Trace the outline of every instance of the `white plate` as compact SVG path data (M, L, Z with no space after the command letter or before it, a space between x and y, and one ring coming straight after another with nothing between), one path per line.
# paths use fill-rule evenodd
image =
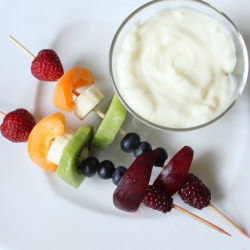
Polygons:
M138 213L130 214L117 210L112 204L112 195L115 188L111 181L104 181L96 177L86 180L77 191L63 182L54 174L45 172L30 161L27 152L25 143L15 144L0 137L0 249L8 250L71 249L195 249L250 249L250 241L225 222L208 208L198 211L186 205L175 194L174 199L175 203L221 227L233 236L229 237L219 233L186 216L174 211L166 215L141 206ZM97 84L106 97L99 109L105 111L113 92L110 82L108 67L108 58L109 48L114 34L121 22L135 9L146 2L141 0L99 1L82 0L60 1L38 1L26 0L20 1L0 0L0 42L0 58L1 86L0 93L0 110L6 113L20 107L28 109L35 117L37 121L50 114L57 111L51 101L55 83L40 82L33 77L30 72L31 59L8 40L8 35L12 35L35 55L43 48L52 48L59 54L65 70L77 65L91 69ZM248 84L242 96L233 109L228 114L215 124L197 131L180 133L158 131L147 127L128 116L123 126L123 130L138 132L143 140L149 141L154 147L161 146L166 148L171 158L183 145L190 145L194 150L195 154L191 170L212 190L212 203L250 234L250 203L249 199L250 181L249 155L250 141L250 89ZM248 47L250 46L250 36L248 31L250 3L244 0L218 1L212 0L209 2L224 11L235 23L241 32ZM98 153L99 160L108 159L114 161L115 165L129 165L133 160L133 156L120 152L119 143L122 138L119 134L108 149ZM66 114L68 127L74 129L83 124L92 124L96 129L101 120L95 113L91 113L82 123L72 114ZM160 170L154 169L152 179L156 177Z

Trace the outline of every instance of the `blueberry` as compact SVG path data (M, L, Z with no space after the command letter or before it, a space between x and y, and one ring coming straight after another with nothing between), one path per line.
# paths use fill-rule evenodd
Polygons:
M112 176L112 182L116 185L118 185L124 173L126 172L127 168L123 166L120 166L116 168L115 171Z
M140 136L138 134L134 133L129 133L125 135L120 144L122 150L127 153L131 153L135 151L140 145L141 139L140 141Z
M94 157L89 157L87 158L80 164L79 169L81 173L87 177L91 177L95 175L99 165L100 164L98 159Z
M154 164L154 166L158 167L162 167L166 160L167 160L168 156L168 155L165 149L160 147L155 149L158 151L158 155L156 160Z
M101 162L98 168L98 174L101 179L110 179L112 176L115 170L115 166L114 163L108 160L105 160Z
M147 142L146 141L142 141L139 146L133 153L135 157L137 157L143 153L148 152L150 152L152 149L151 145Z

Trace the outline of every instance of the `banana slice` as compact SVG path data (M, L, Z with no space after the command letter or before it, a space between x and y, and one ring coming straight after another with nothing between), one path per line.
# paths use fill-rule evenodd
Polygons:
M68 143L73 137L75 133L75 132L68 129L66 129L64 134L61 136L56 137L53 141L48 152L47 156L47 160L54 163L54 164L58 165L62 154L63 150Z
M87 89L76 98L74 102L73 111L77 117L81 120L82 120L104 99L104 96L100 91L95 85L93 85Z

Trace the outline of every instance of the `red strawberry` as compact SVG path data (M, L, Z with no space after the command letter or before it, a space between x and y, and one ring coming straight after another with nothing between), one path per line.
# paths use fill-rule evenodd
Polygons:
M36 124L34 118L27 110L23 109L18 109L14 111L13 111L4 116L3 122L0 127L1 132L4 137L13 142L26 142L31 131Z
M44 49L39 52L36 58L32 61L31 70L33 76L40 80L45 81L57 81L64 73L63 67L61 62L58 56L54 50L48 49Z

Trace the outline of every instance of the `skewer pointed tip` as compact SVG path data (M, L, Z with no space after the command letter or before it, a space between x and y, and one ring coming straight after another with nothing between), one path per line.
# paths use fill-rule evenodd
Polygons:
M221 233L225 234L229 236L231 236L231 235L219 227L213 224L208 221L205 220L198 216L197 216L194 214L174 204L171 206L178 211L186 215L187 215L192 218L210 227L215 230L216 230Z
M211 204L208 206L216 213L220 216L227 222L242 234L248 238L250 239L250 236L245 232L244 232L242 228L241 228L237 225L230 219L224 214L213 205Z
M239 232L245 236L250 239L250 236L245 232L241 229Z

